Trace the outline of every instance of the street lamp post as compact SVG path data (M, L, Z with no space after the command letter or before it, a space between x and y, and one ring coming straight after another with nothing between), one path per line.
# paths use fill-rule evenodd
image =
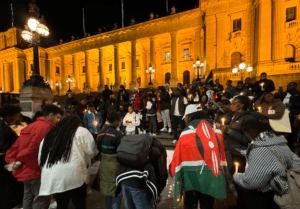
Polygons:
M69 91L68 89L67 93L72 93L72 91L70 89L70 83L72 82L72 78L71 80L70 75L68 75L68 78L66 82L69 84Z
M150 62L149 67L146 71L146 74L147 72L150 76L150 83L149 81L148 85L153 85L153 83L151 81L151 74L154 74L155 73L155 69L151 67L153 66L151 64Z
M193 65L193 67L196 71L197 68L197 77L196 81L201 81L200 76L200 71L199 73L200 69L204 66L204 63L200 61L199 57L197 57L197 59Z
M241 74L241 79L243 82L243 76L245 72L252 72L253 68L249 63L248 66L245 62L241 62L240 64L232 69L232 73L234 73L234 74L238 72L242 73Z
M33 74L30 78L30 79L24 82L24 86L33 86L50 88L49 84L45 83L42 76L40 76L39 67L39 61L38 46L40 42L40 37L47 37L49 34L49 30L45 24L45 21L43 16L40 17L39 10L39 9L36 4L35 0L31 0L33 1L29 4L29 12L31 16L25 26L25 29L23 30L21 35L24 40L29 43L33 46Z

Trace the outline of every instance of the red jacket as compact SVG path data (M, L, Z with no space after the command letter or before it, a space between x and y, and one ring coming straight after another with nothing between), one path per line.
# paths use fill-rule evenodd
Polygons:
M136 111L139 111L140 105L141 100L140 99L139 94L138 92L135 96L134 103L133 101L133 106Z
M41 177L41 173L40 169L38 165L38 155L40 143L48 132L50 130L55 126L52 122L40 116L35 122L22 129L20 135L17 140L6 153L5 161L9 164L15 161L19 161L23 164L13 172L13 176L19 181L24 181L39 178Z

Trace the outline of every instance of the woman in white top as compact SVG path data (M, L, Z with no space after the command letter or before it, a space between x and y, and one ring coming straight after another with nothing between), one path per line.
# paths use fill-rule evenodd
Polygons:
M57 202L57 209L67 209L70 199L71 199L76 209L86 209L86 185L89 181L88 166L91 160L98 152L93 137L89 131L81 126L81 119L77 116L68 116L59 122L59 124L49 131L40 145L38 160L42 172L41 177L41 183L39 196L46 196L53 195Z

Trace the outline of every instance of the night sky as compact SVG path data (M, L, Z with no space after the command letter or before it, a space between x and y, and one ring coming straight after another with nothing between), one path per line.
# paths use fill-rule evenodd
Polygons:
M120 29L122 25L121 4L121 0L36 0L37 4L40 10L40 14L44 16L50 32L49 38L57 41L62 38L65 41L69 41L72 35L81 38L83 37L83 31L82 8L85 7L85 16L86 30L89 34L93 35L97 34L99 27L104 27L109 31L113 29L113 25L116 21ZM158 14L160 18L166 15L166 0L153 0L149 1L143 0L124 0L124 14L125 18L124 23L125 27L130 25L131 19L133 17L137 23L148 21L150 12L154 12L155 18ZM27 22L29 17L28 4L31 0L0 0L0 32L6 31L7 29L11 27L11 9L10 4L13 3L14 15L14 23L15 27L22 29ZM169 15L173 4L177 9L177 13L195 8L198 4L199 0L168 0L169 6Z

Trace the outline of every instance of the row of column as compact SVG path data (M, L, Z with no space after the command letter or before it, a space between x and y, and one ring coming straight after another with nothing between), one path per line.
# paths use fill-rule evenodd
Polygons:
M24 60L16 58L12 61L14 62L0 62L0 87L2 91L3 92L10 93L14 93L18 94L20 91L25 80L25 70L24 72L25 67Z
M170 86L176 86L178 82L178 62L177 35L177 31L170 32L171 38L171 75ZM131 66L130 70L129 75L131 79L130 88L133 89L137 84L137 78L136 55L136 40L131 40ZM114 69L115 67L114 76L115 81L114 85L114 89L118 90L120 83L120 74L119 51L119 43L114 45ZM85 70L86 68L85 77L85 91L92 91L91 84L91 71L89 61L90 52L85 50ZM73 88L73 92L79 93L78 83L79 77L79 71L76 64L77 63L77 59L76 55L72 55ZM104 71L103 48L98 49L99 55L99 80L100 84L97 88L103 89L104 85ZM201 28L197 28L195 31L195 58L202 58L201 47L201 38L200 36ZM67 89L65 70L65 57L61 55L61 94L66 93ZM154 70L156 66L155 59L155 38L150 36L150 62ZM55 77L54 61L50 61L50 69L52 69L50 73L52 78L56 78ZM147 63L147 56L145 51L142 55L143 63ZM144 79L148 78L144 69L141 73L141 77ZM151 79L152 77L152 83L156 84L156 73L153 73ZM52 87L55 87L55 83L52 83ZM144 68L147 69L148 67L148 63Z

